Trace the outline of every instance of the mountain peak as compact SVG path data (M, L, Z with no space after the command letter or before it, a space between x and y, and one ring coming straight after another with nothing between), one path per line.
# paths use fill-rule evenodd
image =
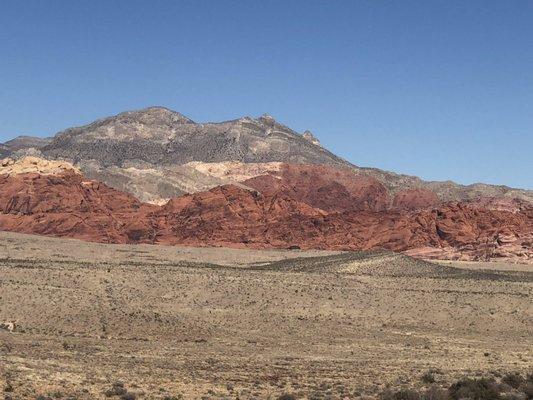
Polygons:
M274 118L272 115L265 113L258 118L258 122L259 121L266 125L272 126L278 123Z
M307 130L302 134L302 136L303 138L316 145L321 146L321 144L319 140L313 135L311 131Z
M193 120L178 112L161 106L152 106L137 110L128 111L121 113L116 116L117 118L124 117L130 117L138 118L142 122L146 121L151 123L160 120L161 122L180 123L194 123Z
M51 142L52 138L46 138L24 135L20 135L8 141L3 144L9 150L14 152L23 149L30 148L34 148L39 149L45 146Z
M212 162L231 161L257 162L270 161L300 163L347 165L350 164L321 147L306 145L299 133L278 122L270 115L266 114L256 118L243 118L222 123L196 123L182 114L164 107L153 107L124 112L117 115L98 120L88 125L68 129L57 134L52 142L43 149L43 156L75 160L94 160L106 167L112 165L121 166L125 163L145 162L154 165L178 165L193 161Z

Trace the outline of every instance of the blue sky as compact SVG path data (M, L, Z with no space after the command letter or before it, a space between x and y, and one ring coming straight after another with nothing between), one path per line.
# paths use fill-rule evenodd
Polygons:
M21 134L49 136L63 129L126 110L161 104L199 121L216 121L268 113L298 131L309 129L331 150L358 165L378 167L434 180L452 179L461 183L486 182L533 189L533 1L452 0L388 1L244 1L132 1L29 1L0 1L0 142Z

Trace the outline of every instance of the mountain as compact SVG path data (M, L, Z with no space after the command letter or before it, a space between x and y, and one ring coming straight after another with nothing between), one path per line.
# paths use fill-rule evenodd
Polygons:
M45 147L43 153L48 156L71 159L77 162L81 160L96 160L103 166L123 166L126 162L142 164L146 163L164 166L184 164L191 161L216 162L231 160L246 162L280 161L292 163L346 165L345 161L266 115L255 119L246 117L231 121L216 123L196 123L179 113L160 107L153 107L142 110L122 113L116 116L103 119L82 127L68 129L57 134L49 145Z
M384 188L375 185L377 181L365 178L351 180L349 174L340 174L324 193L320 192L321 183L314 184L315 176L321 176L325 185L336 171L326 166L310 166L286 169L286 164L267 179L272 183L277 176L285 176L280 183L271 186L267 184L261 192L244 186L222 185L209 190L174 198L161 206L142 203L133 196L84 177L76 167L66 162L27 157L19 160L5 159L0 166L0 230L68 237L108 243L146 243L176 245L355 250L384 248L426 258L441 258L470 260L500 258L528 261L533 260L533 205L522 200L502 198L484 198L477 201L451 202L443 204L402 207L381 201ZM302 188L286 186L283 182L302 182L303 176L310 178ZM396 202L401 203L417 194L410 192ZM245 184L266 184L251 177ZM317 175L310 174L316 168ZM346 186L340 185L346 179Z
M179 113L160 107L152 107L103 119L82 127L68 129L55 135L50 141L19 138L0 146L0 154L11 156L0 163L0 229L118 243L149 243L275 248L289 247L350 250L384 248L426 258L483 259L502 257L524 261L533 260L533 191L481 184L465 186L450 182L428 182L416 177L353 165L326 150L311 132L297 133L266 115L258 118L245 118L218 123L197 123Z
M12 152L8 147L3 144L0 144L0 159L7 157L9 157L12 153Z
M213 162L236 161L248 163L278 162L337 165L352 165L320 146L312 135L302 135L279 123L266 114L258 118L243 117L235 120L217 123L197 123L177 112L160 107L152 107L142 110L127 112L97 121L85 126L68 129L57 134L50 143L41 149L43 157L68 160L79 166L87 177L102 181L119 190L127 191L142 200L160 204L175 196L207 189L225 183L236 183L230 178L222 180L203 175L185 165L190 162Z
M35 155L51 159L64 159L76 164L88 178L101 181L116 189L130 193L142 201L161 204L173 197L205 190L224 184L242 184L240 173L245 169L252 171L270 170L273 163L312 165L324 165L334 168L348 168L363 176L376 180L385 187L390 198L401 192L410 191L411 196L422 194L427 197L422 204L434 203L435 195L439 202L473 200L482 197L499 197L518 198L533 202L533 191L516 189L500 186L477 184L465 186L450 182L428 182L416 177L394 173L373 168L358 167L329 152L309 130L300 134L267 115L256 118L244 117L239 119L217 123L197 123L177 112L161 107L150 107L142 110L126 112L96 121L88 125L68 129L57 134L51 139L20 137L6 143L0 150L0 157L8 156L14 151L18 151L14 156ZM239 163L239 167L231 168L222 176L215 176L210 171L224 169L227 163ZM28 153L24 150L30 147L37 148ZM250 178L260 175L255 173Z
M51 142L53 138L45 138L30 136L19 136L15 138L8 141L3 144L6 148L13 152L25 149L32 148L39 149L45 146Z

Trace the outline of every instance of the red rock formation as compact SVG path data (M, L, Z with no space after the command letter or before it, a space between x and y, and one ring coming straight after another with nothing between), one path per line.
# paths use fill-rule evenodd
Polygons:
M172 199L155 214L158 226L163 227L157 240L166 243L182 243L198 245L232 245L252 247L275 247L286 248L294 244L302 246L313 232L313 221L323 219L326 214L322 211L288 197L277 195L268 197L233 185L226 185L203 192Z
M148 212L152 210L152 206L141 203L130 195L112 189L101 183L92 181L83 181L83 177L73 171L66 171L58 175L42 175L35 173L28 173L9 175L0 175L0 229L28 233L71 237L93 241L113 243L123 243L136 242L143 238L147 240L151 233L148 222L145 217Z
M330 166L320 165L283 164L279 171L270 171L268 175L264 175L249 179L242 183L257 190L266 196L271 196L277 194L283 195L329 212L336 211L341 212L345 211L364 210L379 211L387 209L390 202L387 189L376 179L363 174L359 174L352 169L346 168L335 168Z
M428 189L418 188L413 189L409 189L398 192L394 197L392 204L393 208L400 209L410 210L430 207L439 204L440 202L436 194Z
M523 211L528 209L532 207L533 205L532 203L528 201L515 198L505 197L483 197L469 202L472 206L481 209L485 209L502 211L517 212Z
M297 189L289 191L282 185L273 189L267 185L261 193L230 185L173 199L161 207L141 203L131 196L94 181L84 181L82 176L70 170L57 175L42 175L34 173L0 175L0 229L18 232L70 237L93 241L112 243L147 243L226 246L263 248L286 248L290 247L351 250L381 248L397 251L410 251L414 256L477 259L504 257L533 261L533 207L525 203L509 208L502 207L500 200L481 200L464 203L452 203L414 210L391 209L378 211L357 209L379 204L364 200L351 208L341 199L356 200L354 189L337 181L329 191L309 177L306 181L306 169L290 172L290 177L307 182L308 194ZM362 186L370 197L374 187L372 182ZM332 199L338 199L340 206L331 208ZM273 186L280 179L271 176ZM349 211L339 210L345 204ZM320 208L309 203L322 204Z
M391 210L378 212L360 211L325 213L287 196L266 196L234 186L224 186L205 192L174 199L158 212L158 225L167 227L156 240L162 242L263 248L268 247L289 247L356 250L361 249L384 248L396 251L433 248L443 250L434 254L451 258L482 259L505 256L510 256L526 259L533 257L531 238L533 231L533 207L516 212L482 209L475 203L455 203L415 211ZM455 249L451 253L445 249Z

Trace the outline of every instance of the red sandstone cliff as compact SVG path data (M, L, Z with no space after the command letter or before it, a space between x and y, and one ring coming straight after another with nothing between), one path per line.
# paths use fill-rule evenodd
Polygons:
M494 198L434 205L432 196L414 191L397 194L392 209L387 207L386 191L371 179L349 180L342 170L333 178L330 169L312 166L281 170L281 176L271 175L247 181L247 185L256 187L256 191L232 185L221 186L207 191L175 198L160 207L139 202L133 196L110 188L104 184L86 180L76 171L65 168L54 169L52 174L40 168L38 173L11 169L9 173L0 174L0 229L19 232L68 237L108 243L147 243L251 247L258 248L286 248L290 247L351 250L381 248L407 252L420 257L476 259L503 257L522 260L533 260L533 208L530 203L514 200Z

